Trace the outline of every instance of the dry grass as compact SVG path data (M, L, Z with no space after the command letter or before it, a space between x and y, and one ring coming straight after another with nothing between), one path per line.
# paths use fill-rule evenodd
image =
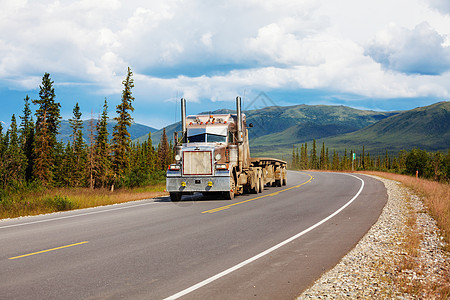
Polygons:
M414 177L390 173L380 172L364 172L364 173L378 176L398 181L402 183L407 187L413 190L422 200L429 213L436 221L437 225L440 229L444 238L447 243L447 251L450 251L449 245L450 241L450 185L424 179L417 179Z
M87 188L71 188L73 189L62 188L11 195L0 202L0 219L41 214L65 210L85 208L126 202L130 201L146 199L169 195L164 191L165 187L164 183L156 185L140 188L136 188L131 190L123 189L112 192L106 189L99 189L91 190Z
M430 280L427 267L421 260L420 246L423 238L421 229L417 223L417 212L411 207L409 195L405 195L407 210L409 212L406 221L406 229L402 237L401 248L402 254L395 264L393 283L398 287L400 291L418 298L437 299L450 299L450 275L448 265L441 267L440 280ZM428 212L436 221L447 243L446 249L447 255L449 254L450 210L450 189L449 185L402 175L378 172L364 172L364 173L378 176L398 181L414 191L422 200Z

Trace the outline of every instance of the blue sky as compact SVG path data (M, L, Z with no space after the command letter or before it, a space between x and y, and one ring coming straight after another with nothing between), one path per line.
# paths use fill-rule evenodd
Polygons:
M405 110L450 99L450 0L340 0L278 0L274 1L232 0L219 2L168 0L137 1L101 0L48 1L0 0L0 121L9 124L12 114L21 115L25 96L36 99L44 72L51 74L63 118L71 118L74 104L78 101L84 118L97 117L101 111L104 99L108 100L110 117L115 117L115 107L119 102L128 65L134 73L135 87L133 91L136 122L160 128L180 119L178 99L187 98L189 114L221 108L234 108L234 98L239 95L256 108L265 104L252 101L263 93L275 105L318 104L345 105L357 108L379 110Z

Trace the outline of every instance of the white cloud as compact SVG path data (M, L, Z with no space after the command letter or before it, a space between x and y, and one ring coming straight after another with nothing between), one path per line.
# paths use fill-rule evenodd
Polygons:
M393 24L378 34L372 44L367 48L366 53L386 68L409 74L438 75L450 70L450 46L444 46L445 38L438 33L426 22L418 25L412 30L406 29Z
M445 14L446 14L450 15L450 1L446 0L428 0L430 4L430 6Z
M356 0L291 0L275 1L231 0L218 3L195 0L187 2L179 0L156 0L149 2L135 0L121 1L62 0L24 1L3 1L0 13L0 80L18 89L35 88L44 72L59 74L69 84L91 83L101 95L120 94L122 80L129 65L132 69L136 80L135 89L145 100L154 102L173 98L177 92L194 101L204 98L215 100L234 99L235 95L261 90L327 89L335 92L352 93L366 97L379 97L448 96L450 92L448 76L449 63L448 50L449 20L423 10L419 0L374 1L369 4ZM429 0L435 7L445 11L445 1ZM373 40L365 51L362 45L369 40ZM399 24L382 30L391 21Z

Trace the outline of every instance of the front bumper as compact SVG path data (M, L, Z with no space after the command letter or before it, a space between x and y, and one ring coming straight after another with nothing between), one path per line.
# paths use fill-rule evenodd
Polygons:
M225 176L216 176L180 177L182 176L174 177L166 177L166 190L169 192L180 192L184 193L201 192L225 192L230 191L230 179L229 175Z

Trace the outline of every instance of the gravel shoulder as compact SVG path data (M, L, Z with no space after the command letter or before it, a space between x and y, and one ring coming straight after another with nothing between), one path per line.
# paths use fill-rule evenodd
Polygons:
M427 213L420 198L396 181L373 176L384 183L388 194L388 200L378 220L374 225L355 247L332 269L325 273L308 289L301 294L297 299L341 299L345 298L380 299L392 298L401 299L445 299L450 295L441 295L442 291L439 287L449 286L450 264L449 254L442 249L445 245L434 220ZM413 230L418 236L418 245L413 249L407 246L411 237L408 233Z

